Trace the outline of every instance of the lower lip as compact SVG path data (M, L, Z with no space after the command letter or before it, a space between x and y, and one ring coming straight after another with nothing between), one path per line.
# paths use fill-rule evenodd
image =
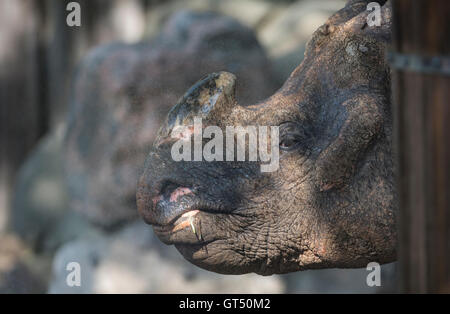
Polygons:
M169 225L159 226L155 226L157 229L157 231L167 233L172 233L186 228L191 226L191 219L193 219L199 212L199 210L191 210L187 212L186 212L176 219L175 222Z

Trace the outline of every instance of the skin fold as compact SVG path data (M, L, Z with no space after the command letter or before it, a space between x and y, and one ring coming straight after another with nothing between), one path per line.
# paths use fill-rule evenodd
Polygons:
M220 72L211 74L189 89L169 113L146 160L143 172L138 182L137 199L138 210L144 221L152 225L159 238L166 244L173 244L187 260L204 269L225 274L240 274L252 272L264 275L322 268L352 268L365 267L369 262L388 263L396 259L396 195L393 175L391 102L390 97L390 71L385 56L391 33L391 9L389 3L381 2L381 26L367 26L367 4L371 1L349 1L345 7L333 15L313 35L307 47L304 60L275 94L260 103L248 106L238 105L235 98L236 77L230 73ZM260 172L260 162L232 161L174 161L171 156L171 148L176 139L171 137L171 131L180 126L192 127L194 117L202 117L203 126L218 126L225 131L225 126L279 126L279 169L272 172Z

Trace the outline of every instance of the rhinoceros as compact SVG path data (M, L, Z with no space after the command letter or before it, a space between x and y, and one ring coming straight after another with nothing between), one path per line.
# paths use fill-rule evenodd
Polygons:
M391 9L387 1L380 1L381 24L368 23L372 12L366 8L371 1L351 0L316 30L308 44L304 59L278 91L268 98L253 105L238 105L234 91L239 82L233 74L224 71L210 74L191 87L168 114L148 155L137 187L137 202L139 213L165 244L174 245L187 260L202 268L224 274L240 274L252 272L263 275L321 268L364 268L369 262L387 263L395 260L397 238L396 223L397 207L393 165L390 69L385 57L391 34ZM264 160L174 159L173 148L176 143L196 136L195 119L201 119L203 131L212 126L226 134L226 127L277 127L276 136L270 135L267 144L279 152L276 171L261 171Z

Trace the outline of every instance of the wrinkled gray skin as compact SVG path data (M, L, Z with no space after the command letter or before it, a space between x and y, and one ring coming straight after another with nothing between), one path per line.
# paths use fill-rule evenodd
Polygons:
M235 80L233 75L223 72L210 75L190 89L169 114L146 161L145 169L139 181L137 195L139 212L145 221L150 224L163 242L174 245L187 260L205 269L226 274L239 274L253 272L264 275L320 268L349 268L364 267L370 262L388 263L396 259L396 198L393 181L393 170L391 146L392 130L390 95L390 72L385 60L385 48L390 39L391 11L387 3L382 7L382 27L369 27L366 23L368 1L349 1L345 8L335 14L315 32L307 47L304 60L294 71L279 91L269 98L255 105L243 107L237 104L234 97ZM177 125L192 125L194 115L203 117L203 125L234 126L263 125L280 127L280 166L278 171L261 173L259 162L203 162L173 161L169 152L175 139L170 138L170 131ZM181 215L191 210L199 210L192 220L196 233ZM205 111L212 97L219 97L213 108Z

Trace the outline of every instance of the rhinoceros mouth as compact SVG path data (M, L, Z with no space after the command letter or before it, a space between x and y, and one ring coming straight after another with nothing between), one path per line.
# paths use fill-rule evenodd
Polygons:
M199 187L167 180L162 182L154 194L148 193L147 190L140 190L137 195L138 205L139 211L145 222L153 226L153 230L160 240L166 244L200 244L206 240L214 240L216 232L214 230L219 222L233 212L230 206L225 206L220 198L213 199L207 192L201 191Z
M190 210L186 211L182 214L179 215L169 223L164 225L155 225L153 226L155 231L162 234L165 233L173 233L188 227L195 230L195 228L193 225L193 220L195 217L199 212L199 210L193 209L195 210Z
M192 245L205 244L212 241L205 241L205 230L202 229L202 222L214 215L214 213L194 209L185 211L184 213L178 216L168 224L162 225L153 225L153 230L160 240L166 244L173 245ZM208 238L211 235L207 234Z
M213 206L208 201L208 206L198 198L190 195L189 199L185 199L181 200L181 204L165 204L165 206L170 205L176 205L178 212L176 215L172 216L170 220L162 221L158 223L153 222L152 225L155 233L161 241L167 244L200 244L206 242L205 238L209 240L215 235L210 234L211 226L215 224L230 213L217 207Z

